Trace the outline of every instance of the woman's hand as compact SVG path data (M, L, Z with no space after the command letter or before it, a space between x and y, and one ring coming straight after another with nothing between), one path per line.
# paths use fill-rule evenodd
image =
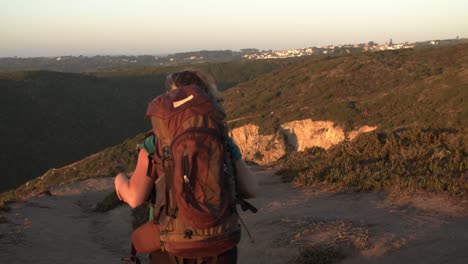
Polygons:
M154 186L154 180L146 175L148 168L149 161L148 158L148 153L143 149L141 149L138 158L137 164L135 169L132 174L131 178L124 173L120 173L116 176L114 181L116 194L118 198L128 204L130 207L135 208L142 204L148 197L151 191Z

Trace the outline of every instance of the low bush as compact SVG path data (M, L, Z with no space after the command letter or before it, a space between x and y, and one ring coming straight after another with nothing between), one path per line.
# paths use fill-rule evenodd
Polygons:
M353 141L340 144L326 151L318 148L311 149L301 152L292 152L280 161L281 170L279 172L285 179L305 186L309 186L319 183L339 183L362 190L372 190L390 189L395 187L407 190L421 190L433 192L444 192L457 195L466 194L468 190L468 164L466 134L463 130L441 128L415 129L403 129L387 133L370 133L361 135Z

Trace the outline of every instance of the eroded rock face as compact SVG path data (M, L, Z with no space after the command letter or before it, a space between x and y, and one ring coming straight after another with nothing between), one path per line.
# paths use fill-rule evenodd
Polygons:
M309 118L304 120L293 121L280 125L286 137L288 145L292 147L293 150L298 151L302 151L308 148L316 146L327 149L334 145L339 143L345 139L345 135L344 130L331 121L313 121Z
M249 124L238 128L233 129L231 133L234 140L239 147L243 156L244 160L253 161L261 165L273 163L286 154L286 145L283 137L280 133L269 135L260 135L258 126Z
M289 122L281 125L281 129L276 134L266 135L260 135L258 126L250 124L236 128L232 130L232 137L239 147L245 160L252 161L262 165L270 164L275 162L289 151L301 151L316 146L327 149L347 139L352 140L360 134L372 131L377 127L364 126L356 130L350 131L347 136L341 127L330 121L314 121L310 119Z

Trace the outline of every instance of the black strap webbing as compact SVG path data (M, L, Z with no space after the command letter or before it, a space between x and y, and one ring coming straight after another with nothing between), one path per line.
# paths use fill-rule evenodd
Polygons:
M137 253L135 248L132 242L131 247L131 253L129 258L123 258L120 260L127 262L125 263L130 263L141 264L141 263L139 259L136 255Z

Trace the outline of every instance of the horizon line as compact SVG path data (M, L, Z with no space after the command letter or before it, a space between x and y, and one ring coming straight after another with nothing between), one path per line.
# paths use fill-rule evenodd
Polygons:
M158 53L160 54L152 53L111 53L105 54L103 53L71 55L73 54L56 55L52 55L48 56L47 55L39 56L17 56L19 55L12 56L0 57L0 59L6 59L17 58L23 59L46 58L76 57L88 57L107 56L111 57L126 56L159 56L159 57L172 55L176 54L185 53L205 51L240 51L243 49L256 49L262 52L267 51L278 51L295 49L316 48L320 48L328 46L360 45L369 43L371 41L380 45L380 43L370 40L366 42L353 43L327 44L319 46L310 46L298 48L276 49L261 49L253 47L246 48L232 49L209 49L191 50L179 51L167 53ZM435 39L420 40L411 42L408 41L404 42L396 42L392 44L410 43L411 44L422 43L432 41L460 40L468 40L468 37L462 37L456 36L455 38ZM386 42L383 44L387 44L390 42ZM389 40L393 40L390 37Z

